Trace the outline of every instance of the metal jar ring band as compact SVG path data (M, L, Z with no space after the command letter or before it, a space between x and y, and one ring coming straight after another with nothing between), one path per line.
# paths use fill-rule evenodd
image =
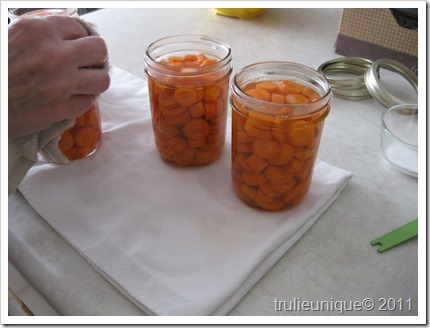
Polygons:
M410 83L418 94L418 79L416 75L408 68L402 64L394 60L388 59L381 59L374 62L370 69L367 70L365 74L365 81L367 88L373 97L378 101L384 106L388 108L397 105L402 104L405 102L400 100L387 91L380 82L379 71L381 67L385 68L391 71L399 73L402 76Z
M372 97L367 88L364 77L365 73L372 65L372 61L366 58L354 57L343 57L328 61L323 64L317 69L326 76L332 87L333 93L340 97L352 100L359 100ZM349 74L349 76L341 76L342 72L344 74Z

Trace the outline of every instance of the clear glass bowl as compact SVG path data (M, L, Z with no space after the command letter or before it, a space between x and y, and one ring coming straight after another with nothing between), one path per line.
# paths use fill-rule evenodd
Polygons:
M397 169L411 176L418 177L418 104L400 104L392 107L384 111L381 117L381 152L385 159L393 165Z

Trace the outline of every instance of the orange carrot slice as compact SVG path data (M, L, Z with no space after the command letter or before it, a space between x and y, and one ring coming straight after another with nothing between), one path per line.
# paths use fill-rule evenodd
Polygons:
M63 133L62 134L58 144L59 147L62 152L66 151L72 148L74 141L73 137L70 131L70 128Z
M187 107L191 105L197 101L197 96L195 91L191 89L182 88L178 88L175 92L174 94L174 98L179 105L182 106Z
M263 89L259 89L255 88L255 89L246 90L245 93L254 98L265 101L270 101L271 99L271 95L268 91Z
M77 132L75 136L75 142L77 146L81 148L89 146L93 141L95 137L95 134L93 129L89 127L84 127Z
M247 158L246 159L245 161L249 168L250 167L254 172L258 173L261 173L269 164L270 163L266 160L255 154L253 154Z
M290 93L297 94L302 93L304 89L304 86L296 82L289 80L283 80L278 83L278 85L279 89L286 94L292 94Z
M310 144L314 137L315 132L312 123L307 123L303 120L299 120L292 123L291 128L287 129L287 133L289 141L293 144L298 147L304 147Z
M280 152L280 147L279 143L275 140L272 139L268 140L260 139L256 139L252 141L253 150L254 154L262 158L269 159L277 158Z
M205 115L205 110L204 103L201 101L198 102L194 104L189 107L191 113L194 119L195 118L199 118Z
M188 139L205 139L209 132L209 124L205 121L201 119L193 119L187 124L183 130Z
M285 97L285 102L288 104L302 104L309 103L309 99L303 95L301 94L287 94Z

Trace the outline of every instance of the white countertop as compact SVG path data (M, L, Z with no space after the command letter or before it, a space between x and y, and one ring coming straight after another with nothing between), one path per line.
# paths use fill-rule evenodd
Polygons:
M352 172L354 176L335 202L310 229L251 290L228 315L293 316L340 315L339 311L277 311L273 300L329 301L361 301L369 297L376 303L372 311L348 311L342 316L409 316L418 314L418 240L414 239L381 254L369 242L418 216L418 180L393 169L379 153L380 116L384 109L376 100L348 101L334 97L330 114L326 122L319 152L319 159ZM271 60L292 61L316 68L325 61L339 57L334 48L342 9L267 9L263 15L251 20L240 20L216 15L209 9L104 9L86 15L85 19L95 24L108 45L110 63L144 79L143 63L145 48L154 40L171 34L192 33L211 35L225 40L232 48L234 71L248 64ZM20 193L16 193L9 198L9 260L60 315L143 315L142 311L118 291L94 269L34 211ZM392 311L377 311L385 298L403 301L403 310L398 306ZM410 311L405 305L407 301L412 304Z

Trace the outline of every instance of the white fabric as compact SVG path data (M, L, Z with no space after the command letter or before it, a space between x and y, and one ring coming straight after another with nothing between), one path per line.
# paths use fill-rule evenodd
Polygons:
M227 313L300 237L304 234L337 197L353 174L320 161L317 163L312 184L308 195L300 205L292 209L273 213L254 209L244 204L233 193L230 178L230 127L227 131L226 147L218 161L209 166L197 168L177 168L163 162L156 151L153 139L146 81L131 75L117 68L111 68L111 88L100 97L103 132L102 145L93 156L64 165L56 165L40 162L31 169L19 188L33 207L74 247L100 272L147 313L159 315L222 315Z

